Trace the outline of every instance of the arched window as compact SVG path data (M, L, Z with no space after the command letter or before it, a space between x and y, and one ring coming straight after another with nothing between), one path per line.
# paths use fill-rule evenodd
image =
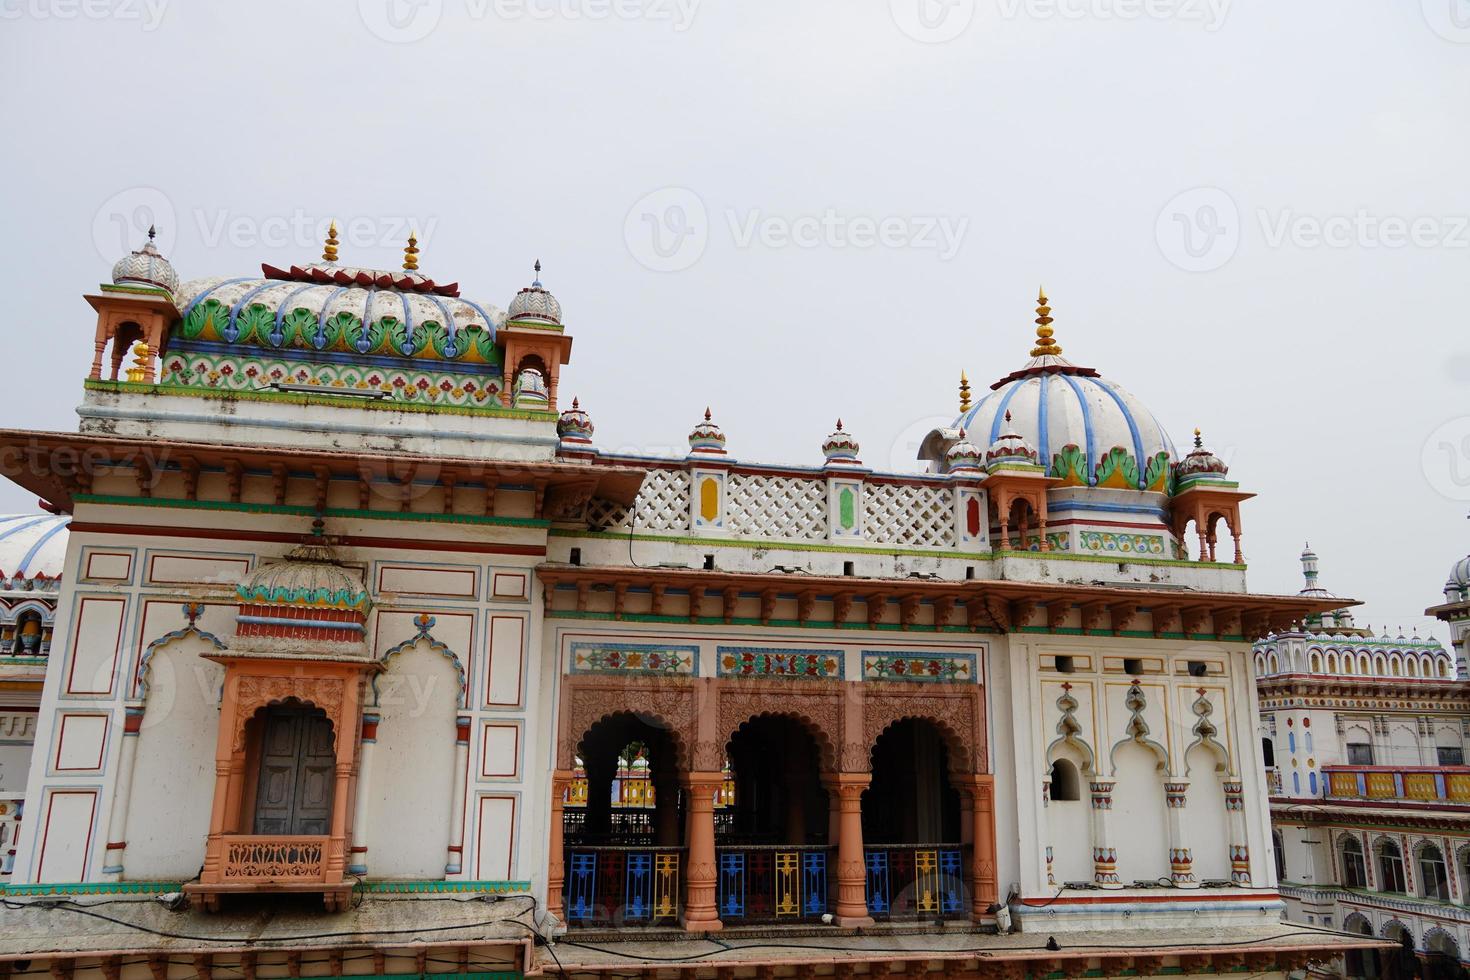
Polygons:
M1275 767L1274 750L1274 744L1269 737L1262 737L1262 744L1263 760L1265 767L1270 768Z
M1405 894L1407 890L1402 855L1398 845L1391 841L1383 840L1378 849L1378 863L1380 882L1379 891Z
M1406 672L1408 677L1419 677L1419 672L1418 663L1416 659L1409 656L1406 660Z
M1449 679L1453 677L1453 668L1450 659L1446 658L1440 658L1440 675L1442 678Z
M1359 672L1363 674L1371 674L1371 668L1369 658L1367 652L1360 652L1358 655L1358 664Z
M1285 881L1287 872L1283 834L1279 831L1273 831L1274 862L1278 882Z
M1349 836L1343 842L1341 853L1343 868L1343 884L1348 887L1367 888L1366 866L1361 842L1357 838Z
M1314 652L1310 654L1309 661L1309 670L1313 672L1321 672L1321 658L1319 653Z
M1059 759L1051 766L1051 801L1056 802L1074 802L1080 800L1080 780L1076 765L1065 759Z
M1449 890L1447 869L1442 853L1439 848L1431 844L1424 844L1418 850L1418 868L1423 897L1445 901L1449 900Z
M1374 656L1374 673L1378 675L1384 675L1387 671L1387 666L1386 661L1381 653Z

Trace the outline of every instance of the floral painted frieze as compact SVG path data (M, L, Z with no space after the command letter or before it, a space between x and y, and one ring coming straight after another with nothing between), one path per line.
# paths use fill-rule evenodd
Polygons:
M925 682L974 682L977 674L976 655L967 653L938 653L905 651L876 651L864 650L862 654L863 680L895 680Z
M718 647L717 674L723 677L759 677L839 679L844 678L843 661L840 651L819 651L754 647L730 647Z
M1078 532L1080 549L1085 552L1100 553L1123 553L1163 557L1167 554L1163 536L1122 532L1082 530Z
M696 646L614 643L572 643L571 648L571 672L576 673L663 675L692 676L697 670L698 650Z

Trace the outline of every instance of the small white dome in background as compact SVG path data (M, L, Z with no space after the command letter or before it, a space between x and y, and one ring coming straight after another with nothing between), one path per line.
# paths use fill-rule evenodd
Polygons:
M0 580L0 588L20 589L39 579L54 580L60 577L64 568L70 515L33 514L0 516Z

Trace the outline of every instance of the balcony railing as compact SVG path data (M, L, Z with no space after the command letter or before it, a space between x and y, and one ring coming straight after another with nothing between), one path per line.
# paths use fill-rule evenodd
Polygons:
M681 871L683 863L683 849L676 847L574 847L568 848L566 864L565 907L568 923L574 926L608 926L672 924L677 922L681 911Z
M1353 799L1470 805L1470 766L1404 767L1376 766L1324 766L1328 799Z
M226 839L222 872L223 881L233 884L262 884L286 882L297 884L325 882L325 857L329 838L324 836L235 836Z
M834 849L826 846L748 845L718 847L718 907L721 920L729 924L817 920L830 909L829 868Z
M967 889L964 881L962 848L959 844L875 845L865 848L867 910L875 919L964 917L967 912Z

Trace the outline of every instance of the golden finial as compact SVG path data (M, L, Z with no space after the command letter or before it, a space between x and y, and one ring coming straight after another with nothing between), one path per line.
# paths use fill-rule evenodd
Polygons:
M1198 449L1202 448L1202 435L1200 427L1196 427L1193 432L1194 436L1194 447Z
M339 242L337 236L338 230L334 219L330 224L324 246L322 258L325 262L334 263L338 260L338 248Z
M151 357L151 351L149 345L143 342L139 342L131 349L134 357L134 366L127 369L127 380L132 383L141 383L145 380Z
M403 266L404 270L412 272L418 270L418 262L417 257L418 253L416 231L411 231L405 251L405 258Z
M1055 343L1051 326L1053 319L1050 315L1051 310L1043 288L1040 288L1038 296L1037 317L1035 321L1037 325L1037 345L1031 350L1031 356L1060 356L1063 350Z
M971 390L967 378L966 373L962 370L959 388L960 398L960 413L963 414L969 411L972 407L971 398Z

